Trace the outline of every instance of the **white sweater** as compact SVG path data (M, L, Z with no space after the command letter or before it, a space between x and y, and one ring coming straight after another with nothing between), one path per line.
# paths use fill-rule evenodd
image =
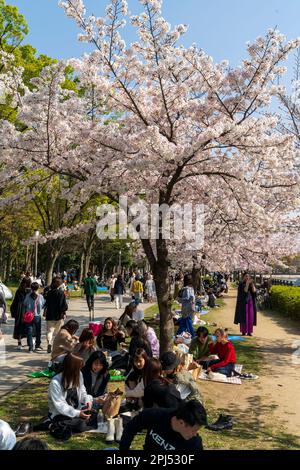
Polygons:
M48 405L51 418L53 418L57 415L63 415L72 418L79 417L81 409L76 409L68 404L66 400L67 395L67 391L64 390L61 383L62 379L62 372L53 378L50 384L48 392ZM82 374L80 371L80 384L77 390L78 397L79 407L88 403L94 402L92 396L88 395L85 388Z

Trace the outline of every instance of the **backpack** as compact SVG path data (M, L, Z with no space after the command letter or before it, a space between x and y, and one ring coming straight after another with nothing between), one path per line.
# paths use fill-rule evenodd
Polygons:
M69 440L72 436L72 431L71 427L64 422L55 422L51 423L49 428L50 434L53 438L63 441L65 441Z

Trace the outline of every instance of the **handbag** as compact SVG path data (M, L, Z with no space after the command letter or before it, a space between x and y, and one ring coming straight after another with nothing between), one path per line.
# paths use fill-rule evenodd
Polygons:
M26 311L23 315L23 322L27 324L29 324L33 322L35 316L35 312L37 305L37 303L39 299L39 295L38 295L35 301L34 310L32 311Z
M119 389L118 389L113 392L110 392L107 397L104 403L102 411L103 411L103 415L107 418L113 418L118 415L121 405L123 392Z

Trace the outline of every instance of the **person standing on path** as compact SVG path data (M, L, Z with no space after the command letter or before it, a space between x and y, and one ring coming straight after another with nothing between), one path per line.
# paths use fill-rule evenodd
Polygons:
M195 310L195 294L193 286L193 280L191 275L185 275L184 280L184 286L182 290L182 294L179 298L179 301L182 305L181 312L182 318L180 319L180 323L179 328L177 332L177 336L183 332L187 332L191 334L192 338L196 335L193 325L193 321Z
M26 325L27 342L29 349L29 353L32 353L34 349L34 351L38 351L43 349L41 345L41 316L45 301L42 295L38 293L39 285L36 281L31 284L31 292L27 294L24 300L23 305L23 313L28 312L34 312L34 317L32 322ZM35 328L36 340L35 350L33 344L33 331Z
M18 341L18 346L17 348L20 352L22 349L22 338L27 337L25 330L22 316L23 310L23 302L26 296L31 290L30 285L31 287L31 281L28 277L24 277L21 281L20 285L16 292L12 303L10 307L11 316L14 318L15 322L13 334L13 338Z
M247 335L252 337L253 330L253 326L257 325L256 293L256 289L252 279L248 273L244 273L242 281L239 283L237 300L235 313L234 324L240 324L240 330L243 336Z
M90 321L94 319L94 296L97 292L97 285L96 281L91 272L87 272L87 277L84 281L84 294L86 295L86 299L88 307L90 314Z
M114 288L114 295L116 307L118 310L123 307L123 295L124 295L126 291L125 286L125 282L124 284L123 278L121 274L119 274L115 283Z
M131 290L133 295L135 299L135 301L142 302L143 298L143 285L141 281L140 282L140 277L138 274L135 278L135 280L132 285L132 289Z
M1 323L6 324L7 322L6 309L7 307L5 298L4 294L0 291L0 325Z
M47 333L47 352L51 354L52 348L53 340L63 325L65 316L68 309L68 306L64 292L61 288L62 283L62 279L59 277L55 277L52 281L50 289L47 294L45 306L44 315L46 317Z

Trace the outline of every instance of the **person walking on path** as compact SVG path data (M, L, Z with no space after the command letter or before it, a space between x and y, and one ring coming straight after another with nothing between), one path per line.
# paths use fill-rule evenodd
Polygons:
M96 281L91 272L87 272L87 277L84 281L84 294L86 295L86 299L88 307L90 314L90 321L94 320L94 296L97 292L97 285Z
M237 300L235 313L234 324L240 324L240 330L243 336L247 334L248 336L252 336L253 332L253 326L257 326L257 319L256 296L256 289L253 280L248 273L244 273L242 281L239 283L238 290Z
M52 281L50 289L47 294L45 306L44 313L46 319L47 331L47 352L51 354L53 341L54 338L60 330L64 323L64 319L66 315L66 311L68 310L68 306L64 292L61 288L62 283L62 279L59 277L55 277Z
M17 348L20 352L22 349L22 338L27 337L22 317L23 313L23 302L26 296L31 290L31 281L28 277L24 277L21 281L20 285L16 292L12 303L10 307L11 316L15 321L13 334L13 338L18 341L18 346Z
M126 291L125 286L125 282L124 284L123 278L121 274L119 274L116 281L114 285L114 295L116 307L118 310L123 307L123 295L124 295Z
M38 351L43 349L41 345L41 316L45 301L42 295L38 293L39 285L36 281L31 284L31 292L27 294L24 300L23 305L23 314L27 312L34 312L34 317L32 321L26 325L27 342L29 349L29 353L33 353L33 350ZM36 344L34 350L33 343L33 333L34 329L36 336Z
M1 323L6 324L7 322L6 309L7 307L5 298L4 294L0 291L0 325Z
M137 301L142 302L143 298L143 285L141 281L140 282L140 277L138 274L135 278L135 281L133 282L131 291L134 297L135 301Z

